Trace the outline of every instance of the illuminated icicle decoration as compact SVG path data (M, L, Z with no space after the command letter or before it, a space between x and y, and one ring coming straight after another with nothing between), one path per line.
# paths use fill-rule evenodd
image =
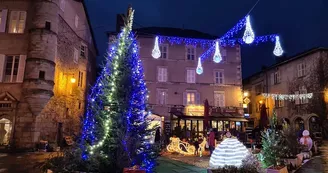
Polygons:
M213 61L216 63L218 63L222 61L222 57L220 52L219 41L216 41L215 50L214 56L213 57Z
M196 69L196 73L199 75L203 73L203 68L201 62L201 58L198 58L198 64Z
M280 39L279 36L276 36L275 39L275 47L273 53L275 56L281 56L283 54L283 50L280 43Z
M161 55L161 53L159 47L158 40L158 36L156 36L155 41L154 47L152 51L152 54L153 58L158 59Z
M243 40L246 44L250 44L253 43L254 39L255 39L255 35L252 29L250 21L250 17L249 14L246 18L246 26L245 31L243 36Z

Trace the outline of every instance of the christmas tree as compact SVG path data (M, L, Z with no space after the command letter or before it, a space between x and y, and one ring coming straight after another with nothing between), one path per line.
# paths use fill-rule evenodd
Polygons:
M82 158L85 160L97 160L99 163L99 172L122 172L123 168L139 165L148 172L151 172L155 166L155 160L157 156L156 146L150 143L148 139L154 132L155 128L149 128L150 120L146 120L148 115L146 104L148 98L141 61L138 56L138 49L137 42L131 30L133 21L134 11L131 7L128 10L128 14L125 20L125 25L122 29L121 33L118 34L117 39L110 44L105 66L93 89L88 97L88 105L86 115L83 123L81 147L83 151Z
M281 140L281 136L278 130L277 129L277 119L275 111L273 111L273 115L271 119L270 120L270 127L262 132L261 131L262 141L262 150L259 156L262 164L264 168L266 168L272 165L277 165L280 161Z

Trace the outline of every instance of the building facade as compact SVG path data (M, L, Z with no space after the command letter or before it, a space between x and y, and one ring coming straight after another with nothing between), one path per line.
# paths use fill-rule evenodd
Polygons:
M320 131L319 122L319 116L311 111L311 103L312 99L317 99L324 91L313 91L313 78L316 72L318 61L321 58L326 59L327 49L323 48L316 48L309 50L288 58L267 68L264 68L259 72L243 80L243 89L245 93L248 93L247 97L250 101L245 111L250 117L255 126L258 126L260 119L261 105L265 104L268 116L272 116L274 109L280 123L285 122L295 127L296 130L302 130L306 129L312 132ZM302 98L288 99L284 100L270 97L264 97L262 93L294 95L313 93L313 98Z
M80 1L66 0L19 0L15 1L9 0L0 1L0 117L0 145L12 145L18 148L32 148L41 140L47 141L54 144L59 144L63 137L67 135L72 135L78 132L80 116L84 113L85 101L87 90L94 78L95 72L95 60L97 52L93 39L92 32L85 7L84 2Z
M242 116L242 93L241 64L240 49L239 45L232 47L221 47L221 53L223 58L222 62L218 63L213 62L213 54L208 56L202 63L204 73L197 75L196 70L198 59L209 47L203 47L200 45L170 43L166 41L160 43L159 48L161 52L161 56L157 59L152 57L152 48L153 50L156 35L167 37L174 37L182 39L214 40L218 37L192 30L173 28L149 27L147 28L135 29L140 50L139 51L144 69L146 83L149 93L149 103L152 113L161 117L165 124L165 130L168 135L172 135L169 131L175 129L178 125L184 132L194 130L196 134L201 134L205 132L204 125L204 102L207 98L210 108L210 113L209 124L220 131L227 130L230 128L241 128L241 122L246 121ZM108 34L110 36L115 34Z

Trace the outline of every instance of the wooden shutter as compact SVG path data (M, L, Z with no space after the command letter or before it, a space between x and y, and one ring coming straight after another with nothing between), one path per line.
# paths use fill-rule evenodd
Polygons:
M74 58L74 62L77 63L78 63L79 52L78 51L75 47L74 49L74 56L73 54Z
M295 98L295 105L299 105L300 103L300 98ZM299 93L299 91L297 91L296 90L295 95L298 95Z
M19 33L24 33L25 29L26 21L27 16L26 11L22 11L19 13L18 21L18 23L21 21L19 19L22 18L23 18L24 23L23 24L22 28L19 28L19 25L18 25L18 29L23 29L21 30L23 31Z
M220 104L220 107L225 107L225 95L226 94L222 93L220 95L220 102L223 104Z
M307 90L304 85L303 88L302 94L307 94ZM308 103L309 102L308 98L304 98L304 103Z
M164 97L165 96L164 100L165 99L164 101L166 102L163 104L167 105L168 103L168 93L166 89L165 93Z
M195 93L196 97L196 104L201 104L200 99L200 93L198 92Z
M26 55L20 55L19 61L19 65L18 69L17 78L16 82L23 82L25 69L26 59Z
M187 105L187 93L185 92L183 92L183 105Z
M8 9L2 9L1 14L1 19L0 28L0 32L5 32L6 31L6 27L7 19Z
M192 73L191 78L191 83L196 83L196 70L191 70L191 75Z
M3 80L5 69L4 71L5 67L5 56L6 55L0 54L0 82L3 82Z
M161 90L157 89L156 98L156 103L159 104L160 104L160 91Z

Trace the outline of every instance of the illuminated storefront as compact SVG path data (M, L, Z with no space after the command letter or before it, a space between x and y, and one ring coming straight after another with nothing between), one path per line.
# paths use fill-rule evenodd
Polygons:
M171 126L172 134L188 138L193 137L203 136L206 132L204 125L204 119L205 121L204 112L204 106L200 105L194 105L190 106L182 107L184 106L179 106L172 107L170 112L171 116ZM232 131L232 130L240 132L245 132L244 128L246 124L245 124L248 120L244 118L243 114L239 109L235 108L218 108L210 107L210 113L208 119L208 123L210 127L211 127L219 132L226 131Z

